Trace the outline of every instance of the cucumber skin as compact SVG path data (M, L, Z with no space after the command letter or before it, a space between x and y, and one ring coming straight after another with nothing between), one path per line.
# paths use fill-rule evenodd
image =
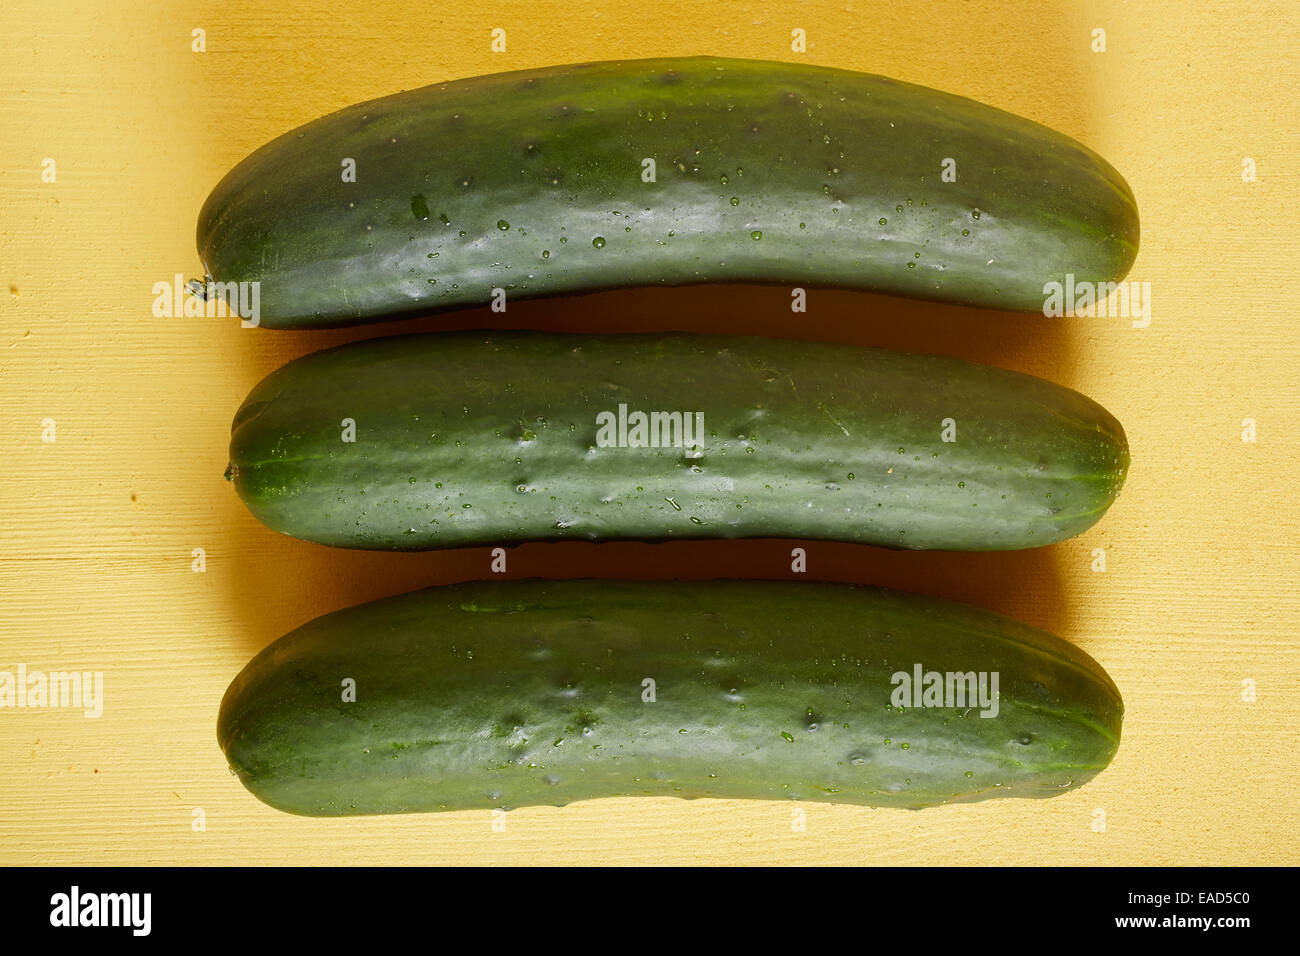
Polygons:
M1001 797L1049 797L1081 785L1107 765L1118 745L1124 707L1115 685L1094 660L1062 639L987 611L904 593L845 585L764 581L638 582L530 580L433 588L325 615L279 639L251 661L229 687L221 706L217 736L233 770L256 797L281 811L316 816L519 807L627 795L801 800L912 808ZM891 706L892 673L924 670L999 672L999 712L989 719L972 710ZM342 702L343 679L355 680L356 702ZM655 701L643 701L644 679L655 680Z
M1080 143L1038 124L968 99L878 76L786 63L701 57L566 65L441 83L354 105L286 133L243 160L216 186L198 217L197 243L206 272L218 282L260 281L260 324L269 328L324 327L488 303L498 286L512 298L598 290L615 286L740 281L848 287L1011 310L1040 311L1048 281L1119 281L1138 252L1139 222L1133 193L1118 171ZM643 158L655 159L657 182L641 181ZM343 159L356 160L356 182L342 182ZM957 162L955 182L940 179L948 159Z
M540 540L777 537L840 540L911 549L1004 550L1051 544L1093 525L1118 494L1129 462L1123 428L1107 411L1076 392L1030 376L948 358L802 341L679 335L588 335L521 332L465 332L379 338L318 352L290 363L256 385L235 417L227 475L254 516L278 532L329 545L382 550L418 550ZM615 411L621 402L631 411L703 411L706 436L699 459L678 448L597 447L597 412ZM943 419L956 419L956 442L942 442ZM356 442L341 441L344 418L356 422Z

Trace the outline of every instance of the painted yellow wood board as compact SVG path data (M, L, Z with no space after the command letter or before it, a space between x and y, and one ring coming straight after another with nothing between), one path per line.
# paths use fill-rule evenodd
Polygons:
M11 2L0 12L0 422L4 443L0 500L0 667L102 671L103 716L62 709L0 709L0 863L632 863L1115 864L1300 863L1297 750L1300 600L1297 596L1297 331L1297 29L1300 9L1290 2L747 2L412 4ZM484 812L318 821L283 815L256 802L228 771L213 732L223 690L250 656L282 633L323 612L399 591L487 575L487 549L416 556L335 551L278 537L250 518L222 478L231 413L257 379L293 356L399 327L297 334L241 329L228 320L153 317L153 283L200 272L192 234L206 192L244 155L282 131L352 102L443 79L575 61L690 54L787 59L881 73L981 99L1072 134L1108 158L1133 185L1143 218L1142 248L1131 279L1151 283L1152 322L1003 315L827 290L793 326L785 290L734 286L626 292L512 305L508 322L484 309L409 325L413 329L533 324L548 328L652 330L694 321L701 330L809 337L948 353L1045 376L1091 395L1122 419L1132 444L1133 468L1121 499L1096 528L1068 543L1031 552L985 555L901 554L841 545L810 545L812 575L885 584L964 600L1017 616L1074 640L1108 668L1127 700L1123 745L1112 767L1084 788L1049 801L1001 801L912 812L808 804L801 832L787 803L615 799L511 812L501 833ZM529 545L511 553L511 576L770 576L788 569L789 542ZM807 53L791 52L793 29L807 30ZM506 52L489 49L494 27L506 30ZM1257 441L1242 441L1244 419L1256 422ZM1093 571L1094 549L1105 549L1106 571ZM193 30L204 30L205 52L193 52Z

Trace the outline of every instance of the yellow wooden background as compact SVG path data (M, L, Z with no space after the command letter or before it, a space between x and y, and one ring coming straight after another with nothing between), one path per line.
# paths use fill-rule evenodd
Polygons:
M98 721L64 710L0 710L0 863L1082 863L1087 864L1300 863L1297 802L1297 431L1297 25L1295 2L799 2L258 3L7 1L0 16L0 424L0 666L104 671L106 703ZM915 812L807 805L807 832L793 832L789 803L617 799L512 811L500 833L485 811L326 821L288 817L257 803L227 770L213 728L227 683L259 648L310 617L367 599L486 574L487 549L425 555L345 553L282 538L255 523L222 478L230 417L250 386L291 356L400 327L313 334L242 330L229 320L152 317L152 283L199 272L193 229L206 192L244 155L282 131L351 102L447 78L574 61L704 53L804 61L886 74L977 98L1054 126L1100 151L1128 178L1139 200L1144 237L1132 279L1151 282L1154 319L1146 330L1119 319L1047 319L915 304L848 292L813 292L807 318L793 327L785 290L727 287L625 293L510 305L510 322L571 329L698 327L886 345L955 354L1049 377L1095 397L1125 423L1134 460L1125 493L1097 527L1075 541L1032 552L986 555L897 554L850 546L811 545L813 575L923 590L1007 612L1078 642L1113 674L1128 705L1123 741L1113 766L1088 786L1050 801L1000 801ZM788 570L788 541L530 546L511 552L511 575L780 576ZM506 325L481 309L404 329ZM507 30L507 53L489 51L491 28ZM808 53L790 52L793 28L808 31ZM1242 442L1244 418L1257 421L1258 442ZM1106 548L1107 571L1092 571L1092 549ZM193 29L206 30L206 53L191 52ZM193 548L206 549L206 572L191 571ZM56 442L42 441L42 420L56 421ZM1244 158L1255 160L1257 182L1242 181ZM56 182L41 181L44 159L55 160ZM1093 51L1093 29L1105 29L1106 52Z

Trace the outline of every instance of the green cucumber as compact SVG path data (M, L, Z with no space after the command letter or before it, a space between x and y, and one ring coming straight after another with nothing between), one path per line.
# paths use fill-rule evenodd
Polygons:
M215 188L198 217L197 245L208 276L218 283L259 282L259 324L275 328L322 327L487 303L497 287L513 298L637 285L732 281L844 286L1012 310L1041 310L1048 282L1118 281L1136 256L1140 225L1132 192L1118 172L1096 154L1063 134L972 100L878 76L805 65L702 57L568 65L441 83L352 106L288 132L241 161Z
M227 475L252 513L271 528L299 538L343 547L412 550L564 538L621 539L784 537L854 541L900 548L1003 550L1045 545L1080 533L1095 523L1119 492L1129 460L1123 428L1106 410L1074 391L1029 376L954 359L804 341L676 335L598 335L521 332L465 332L379 338L315 353L280 368L255 387L235 416ZM686 447L684 425L700 423L696 447ZM659 428L636 429L638 411L650 417ZM664 415L676 412L683 427L664 426ZM660 447L631 447L643 439Z
M217 735L231 767L254 796L283 811L315 816L518 807L626 795L800 800L916 808L996 797L1051 797L1083 784L1108 764L1118 746L1124 705L1114 684L1096 661L1060 638L987 611L908 594L846 585L763 581L639 582L530 580L433 588L326 615L284 636L252 660L231 684L221 705Z

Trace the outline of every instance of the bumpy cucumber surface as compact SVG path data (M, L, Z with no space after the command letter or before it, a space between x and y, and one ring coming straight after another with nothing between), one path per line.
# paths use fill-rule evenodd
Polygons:
M1080 786L1107 765L1118 746L1123 706L1114 683L1091 657L1059 638L987 611L907 594L844 585L730 581L686 582L524 581L434 588L326 615L283 637L253 659L232 683L221 706L218 735L231 766L251 793L279 810L321 816L528 806L624 795L788 799L916 808L996 797L1049 797ZM930 698L928 706L898 705L899 674L915 675L921 673L984 675L988 701L997 674L996 708L950 696ZM344 700L344 681L355 681L355 701Z
M468 332L380 338L308 355L271 374L251 392L234 419L228 475L252 513L271 528L300 538L343 547L410 550L569 538L604 540L767 536L854 541L900 548L999 550L1041 546L1076 535L1097 521L1121 489L1129 458L1123 428L1106 410L1076 392L1030 376L948 358L813 342L678 335L579 335L520 332ZM684 425L703 423L695 449L661 415L676 412ZM633 413L660 414L659 429L634 430ZM603 425L623 410L629 422L625 436ZM638 438L661 441L660 447L632 447Z
M219 183L200 212L197 239L205 269L218 283L259 281L261 325L282 328L354 324L393 315L484 304L498 287L515 297L593 290L619 285L744 281L846 286L1014 310L1040 310L1049 281L1113 281L1124 277L1136 255L1139 227L1133 194L1115 169L1083 145L1042 125L964 98L882 77L822 67L719 58L682 58L560 66L442 83L352 106L287 133L253 153Z

